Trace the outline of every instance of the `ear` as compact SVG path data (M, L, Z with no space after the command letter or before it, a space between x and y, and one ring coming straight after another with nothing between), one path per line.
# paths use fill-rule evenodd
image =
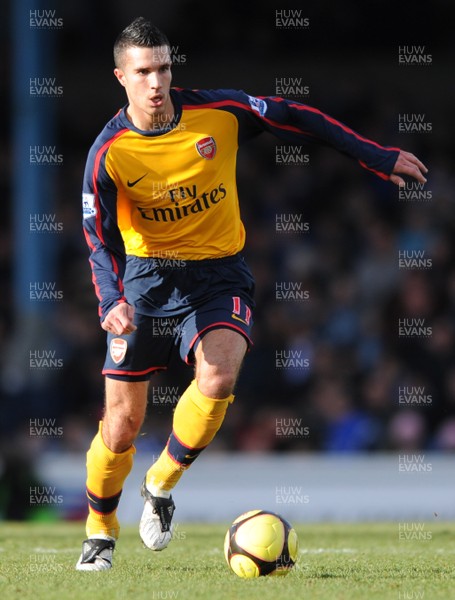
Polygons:
M122 86L125 87L126 81L124 72L120 69L119 68L115 68L114 70L114 74L117 79Z

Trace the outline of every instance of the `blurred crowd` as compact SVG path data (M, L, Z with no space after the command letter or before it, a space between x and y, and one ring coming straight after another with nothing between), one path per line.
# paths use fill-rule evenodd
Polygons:
M288 167L260 178L262 183L256 195L249 196L245 214L249 230L249 258L258 282L256 322L257 349L249 357L250 369L243 379L242 393L248 398L255 397L254 411L249 412L248 401L239 411L240 422L246 421L244 428L235 426L232 435L244 449L300 448L329 451L420 450L455 450L454 335L455 268L454 263L453 177L435 168L426 187L433 192L431 201L400 202L398 190L347 167L343 158L324 154L306 172ZM281 211L304 214L310 225L308 233L289 235L273 232L278 197ZM309 299L290 301L277 300L276 282L301 282ZM308 436L277 438L277 418L309 426ZM287 350L285 356L307 357L308 368L303 368L274 369L275 350ZM245 189L258 179L250 167ZM420 261L400 261L402 255L426 257Z
M322 109L384 145L400 146L417 154L430 169L426 191L403 198L396 187L379 179L348 158L327 148L313 147L293 152L309 152L307 165L282 165L275 159L280 141L265 134L239 150L238 183L242 217L248 234L244 254L256 279L256 308L254 312L253 347L247 355L236 390L236 399L213 445L219 449L259 452L290 450L333 452L455 450L455 294L453 142L442 129L452 107L450 94L432 104L412 104L413 91L405 88L398 99L374 95L370 86L360 84L354 65L335 91L311 72L312 97L292 99L313 104L324 98ZM62 291L62 301L53 303L49 326L63 366L35 377L11 372L6 351L1 358L0 391L7 411L2 414L0 429L5 441L3 452L12 447L11 439L35 453L44 450L86 452L103 412L103 381L100 373L105 356L105 338L98 321L97 306L81 225L80 192L86 153L95 136L125 99L101 61L110 60L111 37L105 31L97 42L104 52L99 63L81 64L88 52L81 49L81 60L65 55L72 73L60 72L66 96L56 102L65 162L58 175L56 213L64 228L55 245L57 256L56 288ZM151 378L149 410L137 445L155 453L167 439L176 399L192 378L192 370L175 355L168 371ZM11 258L16 249L11 232L12 211L10 205L0 226L0 270L4 284L0 300L0 338L5 349L14 337L21 319L14 307ZM432 134L399 136L396 112L430 112L440 125ZM219 72L194 75L189 67L175 68L176 85L188 85L193 76L196 88L218 85ZM290 75L278 63L266 86L262 72L246 91L273 95L274 75ZM63 435L30 436L30 420L48 418ZM100 98L92 97L85 105L84 128L74 116L81 99L100 76ZM248 76L233 69L224 75L227 87L246 87ZM281 218L305 224L293 232L276 227ZM399 256L424 257L424 265L400 265ZM64 49L77 38L68 21ZM2 167L5 176L10 158L3 146ZM403 86L402 71L392 69L398 87ZM188 62L196 65L201 54L190 50ZM402 336L402 319L413 330ZM294 296L277 293L284 289L298 291ZM77 75L88 69L88 82ZM6 177L2 179L5 195L9 193ZM186 50L189 38L183 38L181 52ZM256 30L253 40L266 39Z

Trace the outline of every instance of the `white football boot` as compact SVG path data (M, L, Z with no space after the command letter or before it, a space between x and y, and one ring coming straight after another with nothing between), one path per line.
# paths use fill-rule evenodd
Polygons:
M175 507L172 497L166 498L155 496L147 489L145 477L141 486L141 494L144 498L144 507L139 527L140 535L144 544L150 549L156 551L160 551L166 548L172 538L172 532L173 528L171 523Z
M100 571L112 568L112 558L116 540L109 536L97 536L84 540L82 547L82 553L76 565L76 570L85 571Z

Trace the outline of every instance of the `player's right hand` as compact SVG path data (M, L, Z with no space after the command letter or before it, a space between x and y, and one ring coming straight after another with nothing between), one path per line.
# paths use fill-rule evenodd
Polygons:
M117 335L130 334L138 328L134 324L133 320L134 316L134 307L124 302L122 302L110 310L100 326L107 332Z

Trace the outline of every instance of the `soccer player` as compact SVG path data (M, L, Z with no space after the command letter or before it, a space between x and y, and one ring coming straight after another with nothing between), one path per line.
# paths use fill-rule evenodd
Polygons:
M76 569L94 571L109 569L120 528L116 513L125 479L133 466L134 442L145 417L149 376L166 368L174 346L184 361L194 367L194 378L174 409L172 432L162 453L145 475L141 489L144 507L139 529L144 544L152 550L163 550L171 539L174 504L171 492L183 473L214 438L234 397L233 392L243 360L250 346L255 283L242 254L246 234L240 217L236 183L236 156L239 145L265 131L291 143L326 145L352 158L370 172L397 185L405 185L403 174L424 183L427 169L411 152L382 146L314 108L278 97L253 97L238 89L204 90L172 88L170 44L166 36L150 22L140 16L121 32L114 44L115 76L125 90L128 103L108 122L89 151L83 182L83 227L89 250L93 280L99 303L100 326L107 332L107 352L103 372L105 379L105 407L102 421L87 453L87 481L88 514L85 539ZM163 331L171 329L159 339L154 334L157 329Z

